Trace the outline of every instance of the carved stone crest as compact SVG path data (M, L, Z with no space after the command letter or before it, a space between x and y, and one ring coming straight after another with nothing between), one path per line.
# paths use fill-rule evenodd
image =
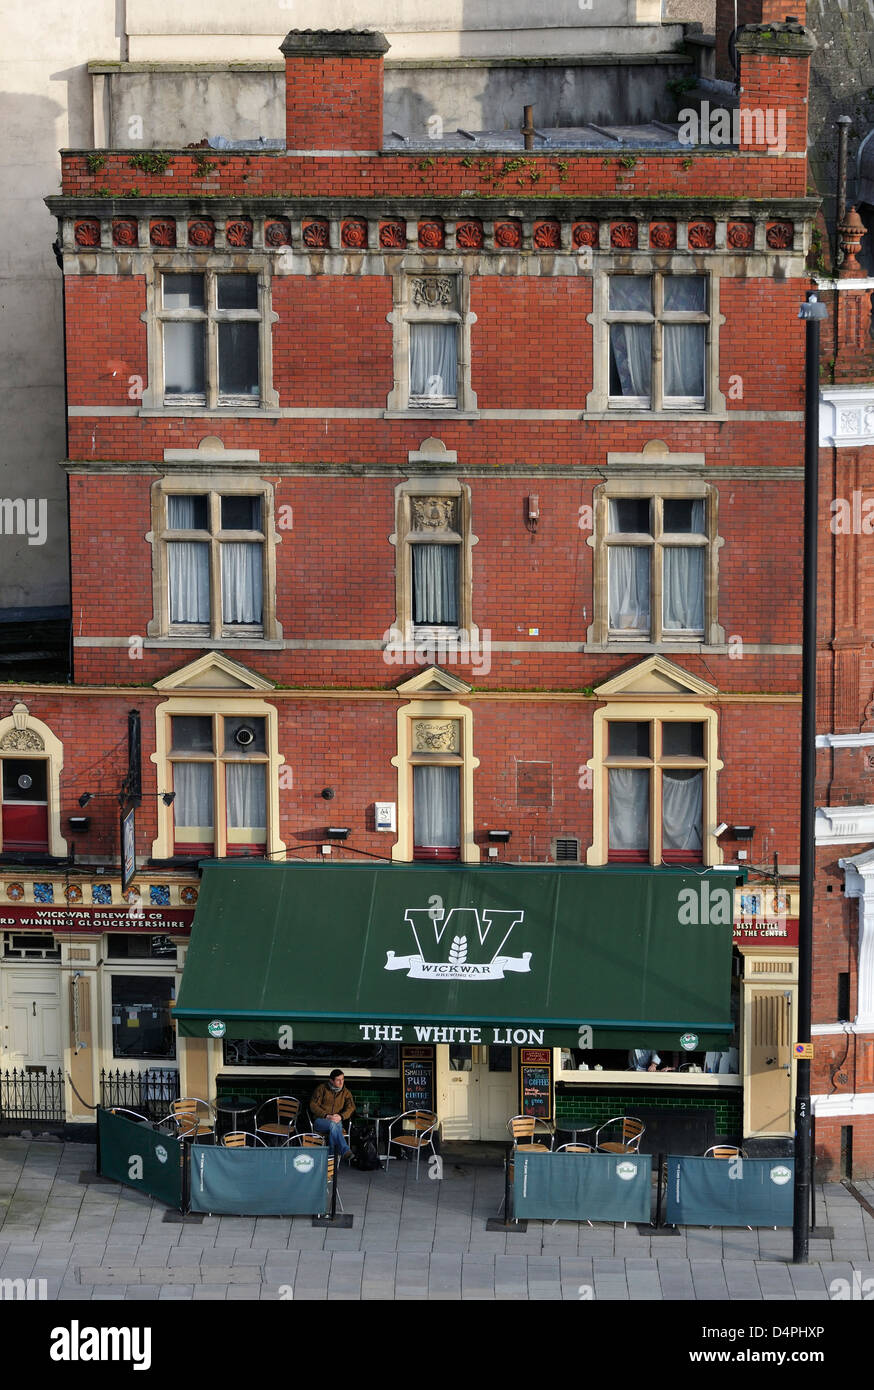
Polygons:
M413 530L420 531L456 530L456 499L449 497L412 497L411 503Z
M443 721L425 720L415 720L413 724L413 752L448 752L457 753L459 749L459 726L456 720Z
M455 278L451 276L428 276L430 277L413 278L411 284L412 305L417 306L455 308Z

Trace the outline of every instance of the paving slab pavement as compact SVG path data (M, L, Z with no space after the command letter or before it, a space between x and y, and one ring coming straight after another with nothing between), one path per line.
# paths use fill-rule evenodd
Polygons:
M817 1189L818 1220L835 1228L833 1240L811 1240L809 1266L792 1266L790 1231L688 1228L669 1238L621 1225L529 1221L527 1231L485 1231L504 1193L500 1172L479 1166L447 1165L443 1181L415 1181L413 1165L395 1163L388 1174L343 1171L343 1204L355 1219L351 1231L312 1227L309 1218L205 1217L195 1224L164 1222L164 1205L122 1185L82 1182L81 1177L95 1166L92 1146L0 1138L0 1280L45 1279L46 1297L53 1301L151 1300L160 1301L294 1300L399 1301L659 1301L708 1303L810 1301L867 1296L864 1281L874 1278L874 1221L842 1184ZM874 1195L874 1182L859 1182L859 1191Z

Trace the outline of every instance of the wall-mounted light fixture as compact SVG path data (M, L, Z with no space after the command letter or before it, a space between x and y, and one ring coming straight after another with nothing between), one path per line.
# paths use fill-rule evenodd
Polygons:
M78 801L79 805L84 808L94 798L95 793L85 792L79 796Z
M511 839L511 832L508 830L490 829L488 832L489 841L506 843Z
M160 794L164 805L168 807L173 804L176 796L176 792L164 792Z
M347 839L350 833L350 829L345 827L327 827L325 833L328 838L343 841Z
M531 494L526 499L526 525L532 532L536 532L540 516L540 511L539 496L536 494Z
M78 832L83 832L88 830L90 826L90 817L74 815L68 818L68 823L71 829Z
M736 840L751 840L754 836L755 827L751 825L733 825L731 829L732 838Z
M332 787L325 787L320 793L323 799L330 800L334 798L335 792Z

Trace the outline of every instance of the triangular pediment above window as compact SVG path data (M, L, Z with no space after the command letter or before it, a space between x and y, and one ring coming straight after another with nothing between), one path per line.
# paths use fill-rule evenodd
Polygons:
M622 695L632 695L640 697L667 695L711 698L719 694L716 687L691 675L681 667L660 656L654 656L642 661L596 688L593 694L602 699Z
M273 683L258 675L242 665L217 652L211 652L156 682L154 688L161 691L228 690L254 690L263 691L273 689Z
M431 666L396 687L398 695L413 695L425 693L452 694L469 694L472 687L465 682L443 671L435 666Z

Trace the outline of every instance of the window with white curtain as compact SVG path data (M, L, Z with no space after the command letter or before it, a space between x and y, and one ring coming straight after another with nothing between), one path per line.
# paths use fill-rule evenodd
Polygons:
M649 275L613 275L608 280L606 321L608 326L609 376L609 404L611 408L664 409L705 409L707 400L708 286L707 276L659 274Z
M166 495L166 523L162 538L166 545L169 623L173 632L219 637L261 635L263 628L265 549L265 495L222 494L213 492Z
M707 729L703 722L655 719L647 720L610 720L606 725L607 752L604 760L607 782L608 857L611 862L694 863L702 862L704 773L707 766Z
M605 538L607 557L608 640L615 641L703 640L705 628L707 562L711 543L708 532L707 499L655 495L638 497L610 497L607 502L607 530Z
M170 720L169 779L175 794L172 807L175 853L230 855L264 853L268 826L267 777L268 757L266 719L262 716L218 714L172 714Z
M459 338L461 321L458 277L454 275L409 275L407 282L407 305L404 317L409 337L408 390L408 408L457 409L459 396Z
M163 388L165 405L189 405L209 408L259 406L262 402L262 375L260 359L260 328L264 315L258 275L205 271L201 273L162 273L157 314L163 350Z
M460 574L462 559L462 541L459 497L440 496L413 496L409 498L409 528L407 539L410 573L411 612L413 628L458 628L461 622Z
M459 765L428 765L418 764L413 766L414 859L453 860L460 858L461 821L460 804L461 770Z

